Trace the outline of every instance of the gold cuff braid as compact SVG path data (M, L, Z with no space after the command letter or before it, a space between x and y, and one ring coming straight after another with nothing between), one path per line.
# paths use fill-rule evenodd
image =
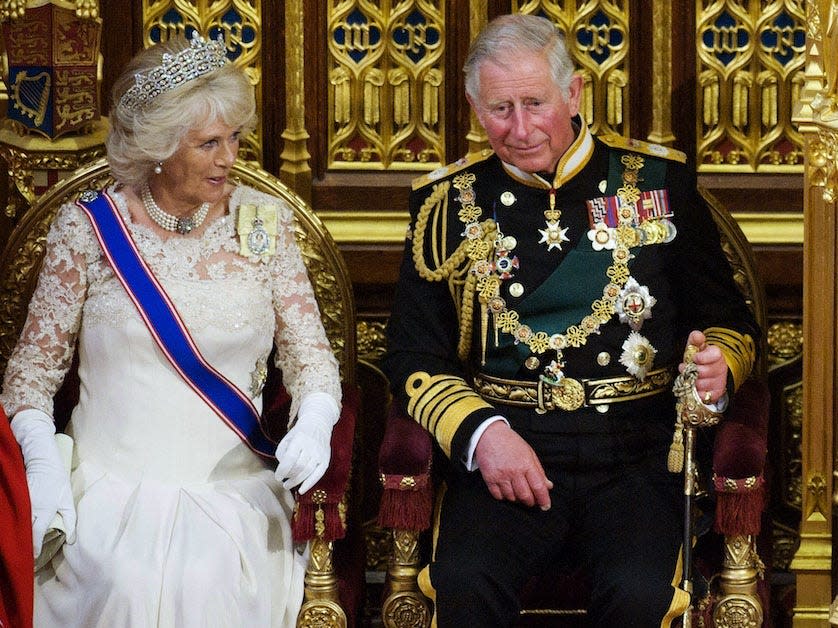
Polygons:
M730 329L718 327L712 327L703 331L708 344L717 346L722 352L725 360L733 376L735 388L738 389L751 372L756 358L756 349L754 341L750 335L740 333Z
M474 391L462 378L448 375L431 375L425 372L415 372L406 380L405 389L409 399L407 411L415 420L432 434L447 456L451 456L452 442L457 429L468 416L476 410L493 407L477 395Z

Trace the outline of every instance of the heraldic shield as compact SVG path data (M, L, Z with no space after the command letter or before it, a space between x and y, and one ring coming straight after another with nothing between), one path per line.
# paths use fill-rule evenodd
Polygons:
M2 32L7 62L8 72L5 77L8 93L7 117L22 132L33 132L52 139L74 132L84 132L85 127L100 119L100 96L97 75L102 23L101 18L80 17L71 9L48 3L35 8L27 8L22 14L14 16L5 11L2 17Z

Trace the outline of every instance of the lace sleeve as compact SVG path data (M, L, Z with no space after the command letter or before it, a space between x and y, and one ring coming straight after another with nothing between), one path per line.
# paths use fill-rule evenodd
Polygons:
M59 388L70 365L80 324L87 283L87 252L91 250L92 237L88 220L76 206L69 204L61 208L48 233L44 260L21 335L10 357L5 374L0 402L10 417L22 407L33 407L53 415L53 397Z
M283 204L277 241L276 254L272 262L273 301L276 314L276 364L282 370L284 382L292 398L291 417L295 417L301 399L309 392L327 392L340 404L341 396L338 365L323 328L318 307L302 256L295 239L291 212Z

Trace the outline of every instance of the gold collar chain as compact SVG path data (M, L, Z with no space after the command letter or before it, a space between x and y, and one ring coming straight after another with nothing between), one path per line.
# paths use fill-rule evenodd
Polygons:
M478 222L483 210L472 203L476 197L472 185L475 179L474 174L465 174L454 178L453 185L459 192L458 200L463 204L458 217L465 225L464 234L468 240L466 251L472 262L471 273L477 277L476 289L482 310L492 312L497 343L497 330L513 335L516 343L523 342L537 355L552 349L556 351L557 359L549 369L557 379L562 376L563 350L568 347L580 347L585 344L589 335L598 331L602 324L608 322L615 312L615 303L630 275L628 263L632 256L628 247L637 244L637 236L632 224L635 212L635 203L640 199L640 190L636 185L639 170L644 166L644 158L635 154L626 154L621 159L624 169L622 174L623 186L618 189L616 194L620 200L619 225L616 230L616 245L612 254L612 263L605 272L609 280L603 290L603 296L592 303L591 312L578 323L570 326L562 333L549 334L545 331L535 331L521 321L518 312L508 307L500 292L502 278L495 272L489 258L493 251L490 242L484 239L484 225Z

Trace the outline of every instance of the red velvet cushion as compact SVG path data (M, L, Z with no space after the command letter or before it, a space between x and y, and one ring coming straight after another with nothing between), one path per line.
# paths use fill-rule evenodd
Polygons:
M385 432L379 452L379 468L382 473L403 476L416 476L428 473L432 455L432 443L430 434L425 429L406 414L395 403L391 406L386 423Z
M395 529L421 531L430 528L434 489L431 479L432 443L430 433L408 416L394 403L391 407L387 418L385 432L379 452L379 468L383 489L379 507L378 522L381 527Z
M714 486L716 493L716 508L713 528L723 535L759 535L765 504L764 470L767 453L767 431L770 402L770 396L766 383L755 380L747 380L734 395L728 411L717 429L713 455Z
M767 438L770 397L767 384L753 379L745 381L731 400L729 409L717 429L713 454L713 467L715 475L727 478L738 479L762 475L767 455Z
M320 508L324 511L324 525L323 538L330 541L345 537L345 520L346 512L341 513L341 502L344 502L349 483L353 451L355 426L360 404L360 396L357 388L344 386L342 407L340 417L332 432L331 446L332 450L329 467L323 477L308 491L304 494L296 496L297 504L293 525L293 535L296 542L312 539L316 534L316 513Z
M30 505L23 461L19 447L11 431L6 414L0 406L0 532L0 608L0 625L27 628L32 628L34 567Z

